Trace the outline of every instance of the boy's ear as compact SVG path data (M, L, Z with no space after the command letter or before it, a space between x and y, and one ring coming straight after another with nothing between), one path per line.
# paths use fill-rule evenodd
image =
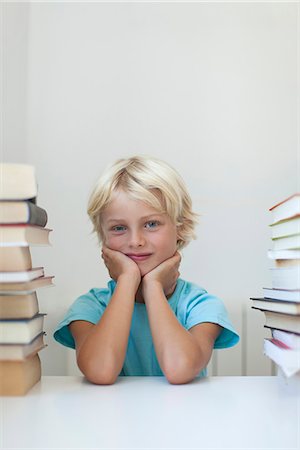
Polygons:
M180 226L177 226L177 250L181 250L185 245L185 240L183 239L182 232L182 225L178 225Z

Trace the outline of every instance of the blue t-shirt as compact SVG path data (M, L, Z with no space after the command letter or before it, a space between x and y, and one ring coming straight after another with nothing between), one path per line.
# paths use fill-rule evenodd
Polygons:
M222 329L214 345L215 349L231 347L239 341L239 337L231 323L223 303L218 297L208 294L206 290L190 282L178 279L175 291L169 299L168 303L182 326L188 330L198 324L205 322L212 322L220 325ZM163 376L162 372L157 359L152 338L145 304L135 302L126 356L120 376ZM96 324L98 323L113 294L116 285L115 281L110 280L107 288L92 288L88 293L81 296L72 304L65 316L54 331L54 338L60 343L71 348L75 348L75 343L68 326L72 321L83 320ZM198 376L206 376L206 369L202 369Z

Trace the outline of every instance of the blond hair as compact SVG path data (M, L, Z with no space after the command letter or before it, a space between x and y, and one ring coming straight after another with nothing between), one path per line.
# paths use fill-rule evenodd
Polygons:
M182 179L175 169L163 161L152 157L140 156L136 156L126 159L119 159L105 171L98 181L89 199L87 212L93 224L93 230L97 233L100 243L103 238L101 223L101 214L111 200L113 193L119 190L126 192L131 198L145 202L161 213L166 213L177 227L178 240L177 243L178 250L184 247L193 239L195 239L194 229L197 222L197 215L192 210L192 204L190 196Z

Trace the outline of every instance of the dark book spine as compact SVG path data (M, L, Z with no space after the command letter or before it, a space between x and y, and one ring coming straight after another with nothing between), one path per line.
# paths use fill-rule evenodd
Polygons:
M28 223L32 225L35 225L43 227L46 225L48 218L47 213L44 209L29 201L27 203L29 215L28 213Z

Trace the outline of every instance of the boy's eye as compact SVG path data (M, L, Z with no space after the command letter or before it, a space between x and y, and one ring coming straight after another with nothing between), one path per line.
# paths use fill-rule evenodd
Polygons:
M126 230L126 227L124 226L119 225L112 227L112 231L118 232L122 232Z
M150 221L146 223L145 226L146 228L151 229L156 228L159 224L159 222L157 221Z

